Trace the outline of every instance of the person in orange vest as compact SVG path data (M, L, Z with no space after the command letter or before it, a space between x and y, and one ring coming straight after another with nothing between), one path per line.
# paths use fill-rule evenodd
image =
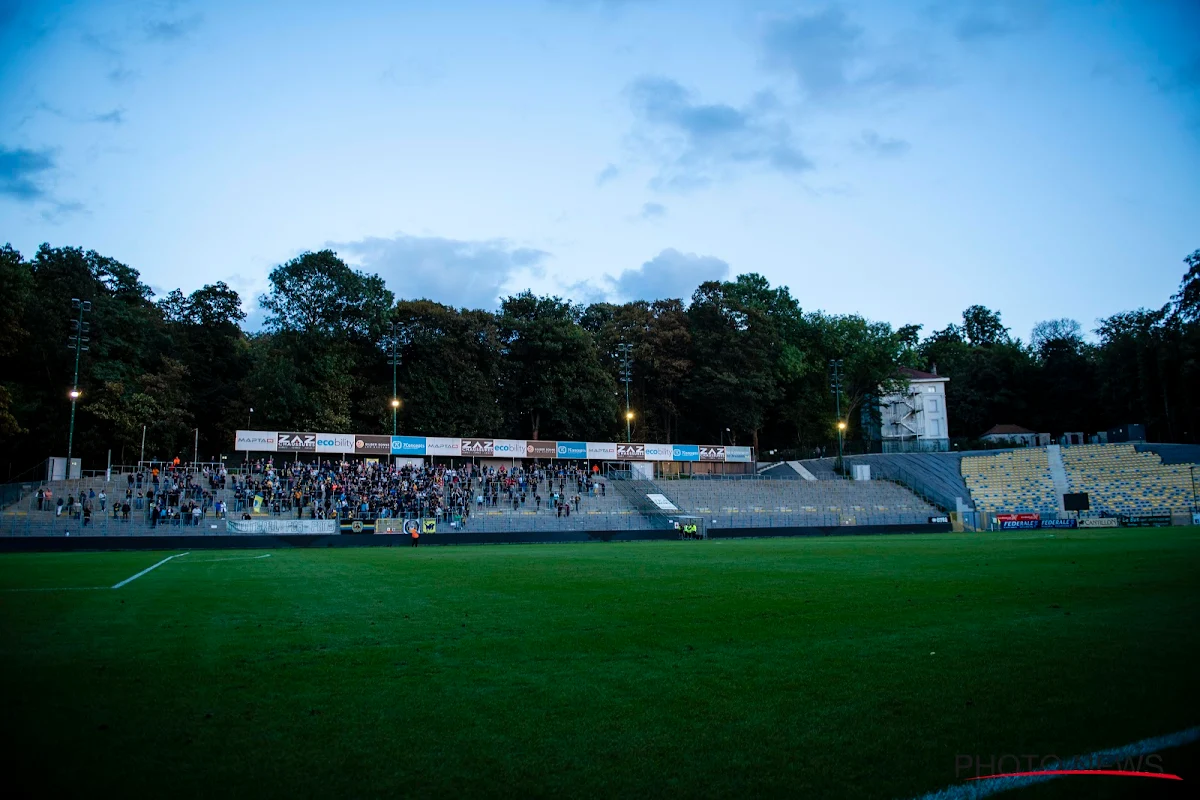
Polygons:
M412 527L411 538L413 548L419 546L420 532L420 522Z

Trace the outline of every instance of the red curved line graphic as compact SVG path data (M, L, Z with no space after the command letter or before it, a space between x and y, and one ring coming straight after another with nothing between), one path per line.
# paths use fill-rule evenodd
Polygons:
M1005 778L1039 776L1092 775L1138 777L1164 779L1183 781L1180 776L1168 773L1130 771L1118 770L1096 770L1073 769L1069 770L1043 770L997 774L968 778L971 781Z

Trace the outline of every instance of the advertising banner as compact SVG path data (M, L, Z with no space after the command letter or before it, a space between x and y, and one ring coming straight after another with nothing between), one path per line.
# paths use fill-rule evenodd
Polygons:
M930 516L927 521L931 524L947 524L951 521L948 515L937 515L935 516Z
M316 451L320 453L350 453L355 451L355 436L348 434L318 433L316 436Z
M494 441L494 456L498 457L517 458L525 458L527 451L527 442L524 440L516 440L498 439Z
M725 446L707 446L701 445L699 448L699 460L703 462L725 462Z
M1023 521L1036 521L1040 520L1040 514L1036 513L1020 513L1018 514L997 514L996 519L1000 522Z
M646 495L651 502L661 510L670 511L677 511L678 507L674 504L664 495L660 493L651 493Z
M1151 515L1134 515L1124 516L1120 519L1124 525L1131 527L1163 527L1171 525L1172 519L1170 514L1155 514Z
M999 520L1000 530L1035 530L1039 528L1039 520L1015 519L1009 519L1005 520Z
M644 457L647 461L671 461L673 458L673 446L665 444L648 444L645 445Z
M270 452L276 452L276 432L270 431L238 430L235 437L235 450L240 450Z
M725 450L725 461L729 462L748 463L752 462L752 448L748 446L728 446Z
M1119 522L1117 518L1107 517L1105 518L1086 518L1078 520L1078 528L1115 528L1119 527Z
M545 441L535 440L526 442L526 454L528 458L549 459L557 457L557 442L553 441Z
M432 456L461 456L461 439L457 438L437 437L426 437L426 454Z
M422 456L427 454L426 437L403 436L391 437L391 452L395 455Z
M696 445L681 445L677 444L672 446L672 460L677 461L689 461L693 462L700 461L700 448Z
M461 455L468 457L492 457L494 454L494 440L490 439L469 439L465 438L461 440Z
M276 437L277 451L282 452L317 452L317 435L313 433L277 432Z
M639 443L616 444L616 457L620 460L635 460L642 461L646 460L645 450L646 450L645 444Z
M556 451L556 458L563 459L577 459L581 460L587 458L587 444L584 442L568 442L558 441Z
M593 460L612 460L618 458L617 453L618 447L615 443L589 442L586 445L586 454L588 459Z
M360 435L354 438L353 453L361 455L387 456L391 453L392 437L388 436L370 435Z
M1078 520L1073 518L1068 519L1046 519L1040 520L1040 529L1074 529L1078 527Z
M333 534L337 532L337 520L298 520L292 519L246 520L235 520L231 519L226 522L228 532L232 533L255 534Z

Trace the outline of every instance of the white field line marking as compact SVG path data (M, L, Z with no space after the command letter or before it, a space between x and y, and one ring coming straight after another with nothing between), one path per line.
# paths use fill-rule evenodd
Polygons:
M38 588L13 588L5 589L6 592L37 592L60 591L86 591L91 590L110 589L111 587L104 586L102 587L60 587Z
M188 555L190 553L186 552L185 553L172 555L136 574L125 580L118 583L111 587L113 590L118 589L142 576L173 559L179 557Z
M1121 764L1127 760L1190 744L1200 739L1200 725L1174 733L1150 738L1120 747L1098 751L1090 754L1063 759L1058 763L1058 769L1090 769L1102 764ZM923 795L913 800L978 800L1006 791L1040 783L1060 777L1055 775L1044 775L994 779L950 786L940 790Z
M256 560L271 557L272 554L268 554L250 557L234 557L213 559L195 560L191 562L187 562L188 564L207 563L236 560Z

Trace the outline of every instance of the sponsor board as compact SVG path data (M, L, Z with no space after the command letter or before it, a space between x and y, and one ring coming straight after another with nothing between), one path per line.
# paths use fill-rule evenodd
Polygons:
M235 436L235 450L260 451L272 452L276 450L276 432L270 431L237 430Z
M228 533L259 534L335 534L338 529L336 520L297 520L293 519L245 520L239 520L230 519L226 522Z
M709 446L701 445L699 448L699 460L703 462L725 462L725 446Z
M457 438L439 437L426 437L426 454L432 456L461 456L461 439Z
M617 459L618 445L610 442L606 443L602 442L588 442L586 445L586 455L589 460L610 460Z
M356 438L352 435L347 434L317 433L316 438L316 451L320 453L349 453L355 451Z
M1115 528L1119 527L1119 522L1118 518L1106 517L1104 518L1086 518L1078 520L1078 528Z
M1192 524L1200 526L1200 512L1192 512Z
M1000 522L1023 521L1036 521L1040 520L1040 513L1019 513L1017 514L997 514L996 519Z
M1121 517L1122 524L1129 527L1163 527L1172 525L1172 518L1170 514L1154 514L1152 515L1130 515Z
M677 511L678 507L674 504L664 495L660 493L653 493L645 495L649 498L659 509L669 511Z
M463 438L460 445L461 455L471 457L492 457L495 452L493 439L471 439Z
M1039 527L1042 529L1074 529L1078 527L1078 520L1073 518L1067 519L1046 519L1040 520Z
M524 440L518 440L496 439L494 442L494 456L498 457L517 458L525 458L527 451L527 442Z
M530 458L545 459L557 457L557 442L551 441L534 440L526 442L526 456Z
M367 455L389 455L392 451L392 436L368 435L355 436L353 449L356 454Z
M281 452L316 452L317 446L317 435L313 433L281 432L277 432L276 437L277 450Z
M558 441L556 449L556 458L563 459L578 459L582 460L587 458L587 444L584 442L568 442Z
M673 446L666 444L648 444L645 445L644 457L647 461L671 461L673 458Z
M672 460L677 461L692 461L690 462L700 461L700 448L696 445L677 445L672 446L671 450L672 456Z
M620 460L637 460L641 461L646 460L645 445L641 443L616 444L616 457Z
M411 456L426 455L426 437L402 436L395 436L391 438L391 452L396 455L407 455Z
M752 462L752 448L748 446L727 446L725 450L725 462L749 463Z
M949 516L945 515L938 515L934 516L930 516L927 521L931 524L948 524L950 521Z
M1008 519L1006 520L999 520L1000 530L1035 530L1039 528L1040 520L1016 519Z

